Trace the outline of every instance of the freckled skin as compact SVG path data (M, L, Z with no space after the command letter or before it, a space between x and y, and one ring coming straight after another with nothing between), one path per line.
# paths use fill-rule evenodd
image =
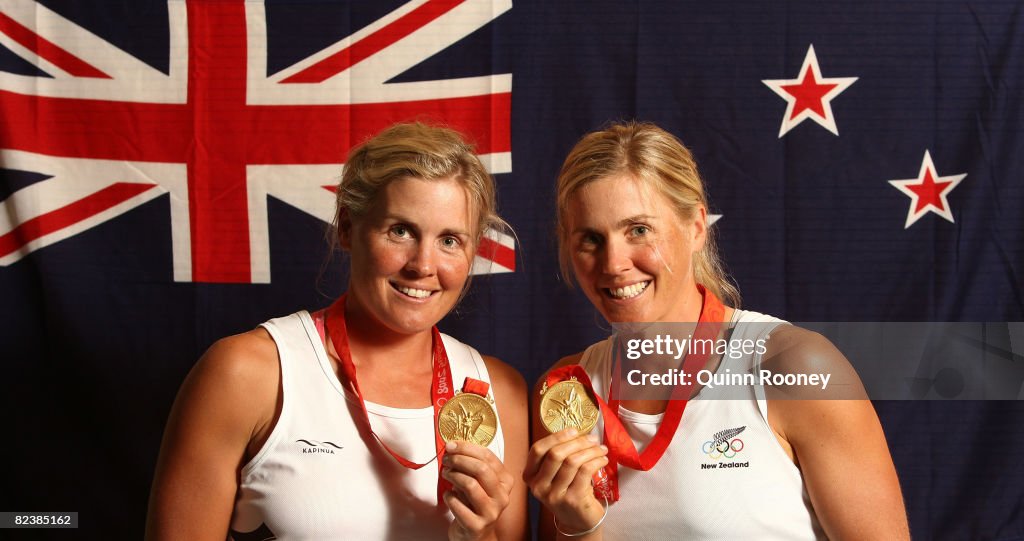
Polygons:
M383 328L398 334L412 334L428 330L454 307L468 277L473 254L472 229L476 222L465 189L453 179L430 180L409 177L393 181L386 186L369 212L340 233L342 244L351 254L351 275L349 283L347 313L371 318ZM411 297L399 291L397 286L432 291L428 297L421 299ZM442 214L435 209L446 209Z
M641 189L639 182L628 176L614 176L583 185L569 200L568 226L570 231L569 246L575 276L586 296L609 322L695 321L700 309L700 299L692 269L692 257L703 246L706 235L705 212L702 206L693 220L685 221L681 219L664 196L653 190ZM642 293L629 299L614 298L607 290L646 282L651 282Z

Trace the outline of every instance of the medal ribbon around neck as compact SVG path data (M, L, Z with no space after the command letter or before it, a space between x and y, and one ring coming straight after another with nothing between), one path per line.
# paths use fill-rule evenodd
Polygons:
M454 396L451 368L439 331L435 325L432 329L432 347L433 351L431 393L436 454L435 458L425 463L417 463L407 459L390 448L373 430L363 396L358 384L355 366L353 362L348 340L344 309L346 295L343 295L328 308L326 316L327 333L340 360L342 376L358 399L366 428L389 454L404 467L417 470L436 460L438 469L437 501L439 506L443 504L443 494L452 487L450 482L441 477L442 460L445 450L445 443L440 434L437 425L440 410L446 402Z
M617 476L619 464L641 471L650 471L663 455L678 429L688 400L687 396L689 389L679 385L674 386L666 411L656 433L643 452L639 453L618 417L619 401L617 390L621 369L620 351L616 350L613 370L614 376L611 381L608 403L593 391L593 385L585 370L578 364L564 366L549 373L546 379L549 388L560 381L574 377L588 389L599 405L604 423L604 443L609 448L607 465L593 476L595 496L613 502L619 499ZM697 287L703 296L703 303L696 329L691 337L692 341L708 339L715 340L722 326L725 312L723 302L699 283ZM704 351L699 354L687 353L681 367L685 373L695 373L704 367L712 351Z

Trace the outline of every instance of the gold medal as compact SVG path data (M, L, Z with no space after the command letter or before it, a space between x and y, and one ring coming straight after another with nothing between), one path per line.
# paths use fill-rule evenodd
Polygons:
M587 434L595 427L598 418L599 410L586 388L573 376L567 380L560 381L549 388L545 382L541 391L540 413L542 424L551 434L567 428L574 428L581 434Z
M449 400L442 407L438 417L438 431L445 442L456 440L471 442L485 447L494 439L497 429L497 415L490 398L470 392L463 392L459 391Z

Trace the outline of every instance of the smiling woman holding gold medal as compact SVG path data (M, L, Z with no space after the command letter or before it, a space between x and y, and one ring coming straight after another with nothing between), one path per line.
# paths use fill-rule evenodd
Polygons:
M707 199L691 153L673 136L652 124L627 123L586 135L569 154L559 175L557 201L561 261L566 279L573 279L604 318L615 325L680 325L698 341L763 344L736 355L710 350L688 350L680 363L682 373L731 376L768 368L790 374L830 372L838 382L842 401L790 388L790 397L758 386L735 389L728 399L713 399L715 388L673 382L667 395L653 399L626 394L621 344L610 338L560 361L539 382L534 396L532 445L524 476L532 492L542 503L541 538L614 539L908 539L909 533L898 481L878 419L849 363L826 339L768 316L727 306L738 306L738 292L724 276L707 223Z
M437 331L435 324L452 309L464 293L479 238L485 229L504 225L495 212L495 188L491 176L454 131L420 124L401 124L388 129L352 151L337 190L337 239L350 258L351 270L347 293L325 310L271 320L255 330L216 342L184 382L168 423L151 499L147 538L152 540L251 539L522 539L526 530L526 492L521 476L527 445L526 390L520 374L509 366Z

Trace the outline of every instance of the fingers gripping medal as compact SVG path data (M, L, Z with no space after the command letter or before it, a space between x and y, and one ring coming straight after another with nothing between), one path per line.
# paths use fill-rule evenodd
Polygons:
M575 428L579 434L587 434L593 430L599 418L601 401L594 399L591 382L585 371L579 365L572 365L553 370L549 373L542 386L539 410L542 424L549 433L555 433L568 428ZM595 497L602 498L607 502L614 501L613 496L616 492L613 482L606 474L604 467L594 473L592 480ZM614 460L613 456L609 454L609 460Z
M579 434L588 434L597 423L599 411L587 388L574 377L560 381L549 387L546 380L541 390L540 412L542 424L551 434L567 428L575 428Z
M444 441L468 441L485 447L494 439L497 429L497 417L492 398L488 395L489 383L467 377L462 390L458 392L444 404L437 419L439 433Z

